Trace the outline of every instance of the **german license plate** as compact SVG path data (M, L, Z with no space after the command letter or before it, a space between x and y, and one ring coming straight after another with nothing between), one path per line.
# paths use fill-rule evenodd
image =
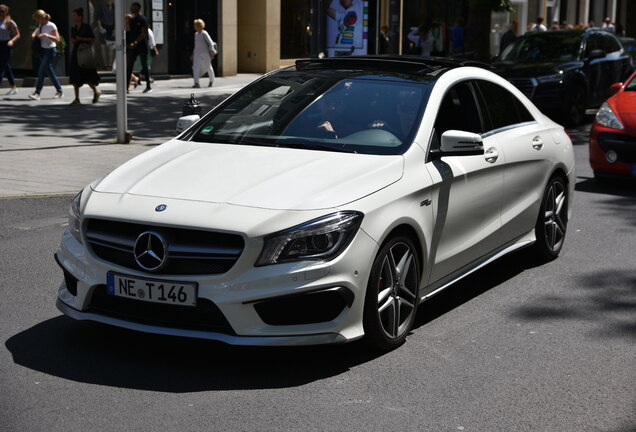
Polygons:
M195 283L160 280L140 278L109 272L107 275L107 293L111 295L149 302L178 305L187 306L196 306L197 294L197 284Z

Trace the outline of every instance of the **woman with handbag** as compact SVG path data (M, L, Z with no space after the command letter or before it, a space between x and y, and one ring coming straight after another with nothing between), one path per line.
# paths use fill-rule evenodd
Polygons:
M83 84L87 84L93 91L93 96L92 103L97 103L102 92L97 89L100 79L96 69L96 63L93 48L93 44L95 41L94 33L89 25L83 22L83 8L73 9L71 15L71 19L73 23L71 30L71 40L73 44L70 67L69 82L74 86L75 98L69 105L80 105L79 92L80 88Z
M61 42L57 27L54 23L50 21L51 16L44 11L40 9L34 12L32 18L40 25L34 31L31 36L33 40L39 40L40 45L39 56L40 64L38 70L38 75L35 92L29 95L29 99L40 100L40 94L44 84L44 78L47 73L56 89L56 93L53 98L59 98L63 97L63 91L60 83L55 74L52 64L53 57L55 56L57 43Z
M208 87L212 87L215 77L214 71L211 65L211 61L217 53L216 43L212 40L205 28L205 22L201 19L195 19L193 23L195 29L194 40L194 48L192 56L190 58L193 63L193 73L194 83L193 88L199 88L200 86L199 80L201 76L208 72L209 82Z
M15 21L12 20L9 14L9 7L3 4L0 4L0 84L2 83L3 75L6 75L9 82L10 88L6 95L15 95L17 92L15 81L9 62L14 44L20 37L20 33Z

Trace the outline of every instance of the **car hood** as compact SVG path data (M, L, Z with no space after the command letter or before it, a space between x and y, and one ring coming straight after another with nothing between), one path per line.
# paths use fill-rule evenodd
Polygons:
M493 63L493 67L497 73L508 79L513 78L531 78L554 74L562 70L567 70L577 66L580 63L576 62L567 63L546 61L544 62L514 62L503 61Z
M99 182L93 189L98 192L138 195L209 202L281 210L310 210L339 207L373 193L402 178L404 161L401 155L387 156L355 154L298 149L189 142L173 140L141 155L124 164Z

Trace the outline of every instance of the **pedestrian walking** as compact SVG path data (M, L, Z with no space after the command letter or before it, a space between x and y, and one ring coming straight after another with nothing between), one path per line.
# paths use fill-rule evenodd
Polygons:
M431 52L434 42L434 36L432 35L428 26L423 25L410 32L407 36L410 41L414 43L414 49L413 54L424 56L430 56Z
M17 92L15 81L10 65L10 60L14 44L20 37L20 33L17 25L11 18L9 11L9 7L3 4L0 4L0 86L2 83L3 76L6 75L10 88L6 95L15 95Z
M148 28L147 42L148 46L148 50L146 55L148 70L149 74L152 70L152 65L153 59L159 55L159 52L157 48L155 38L152 29ZM141 71L142 67L140 58L138 58L133 69L133 70L140 70L138 77L134 71L131 77L131 81L135 87L136 87L141 80L144 79L143 73ZM150 78L150 82L153 82L152 78Z
M211 62L217 53L216 43L211 38L205 28L205 22L201 19L195 19L193 23L195 29L194 40L194 49L191 58L193 65L193 73L194 83L193 88L199 88L200 86L199 80L206 72L208 73L209 81L208 87L212 87L215 79L214 71Z
M131 41L128 45L127 58L127 88L129 87L135 62L139 56L142 68L142 72L146 81L146 89L142 92L146 93L151 91L150 75L147 62L148 44L147 40L148 34L148 21L146 17L141 14L141 5L137 2L133 2L130 9L133 16L130 21L130 31L129 36Z
M40 25L34 31L31 36L33 40L40 40L39 58L40 62L35 92L29 95L29 99L40 100L40 94L44 84L45 75L47 73L56 90L55 98L63 98L63 91L52 65L52 61L56 53L56 47L60 39L57 27L51 20L51 16L44 11L40 9L33 12L32 18Z
M547 27L543 24L544 18L542 17L538 17L535 24L530 28L530 32L543 32L547 31Z
M93 49L93 44L95 41L95 36L91 27L87 24L83 22L83 8L77 8L72 11L71 18L73 25L71 29L71 41L73 44L70 67L69 81L74 87L75 98L70 105L78 105L81 103L79 97L79 91L80 87L86 84L93 90L93 98L92 103L97 103L102 92L97 89L100 79L96 69L96 61Z

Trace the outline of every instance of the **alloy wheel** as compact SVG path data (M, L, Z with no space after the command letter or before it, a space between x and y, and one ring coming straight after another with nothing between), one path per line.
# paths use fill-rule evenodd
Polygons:
M377 311L381 327L386 337L390 339L399 339L410 330L417 303L417 259L410 246L403 242L397 242L390 247L382 259L377 286Z
M565 187L561 181L553 181L550 185L547 191L544 219L545 229L544 228L546 247L553 253L558 253L562 246L565 237L566 227L565 205L566 199L566 194Z

